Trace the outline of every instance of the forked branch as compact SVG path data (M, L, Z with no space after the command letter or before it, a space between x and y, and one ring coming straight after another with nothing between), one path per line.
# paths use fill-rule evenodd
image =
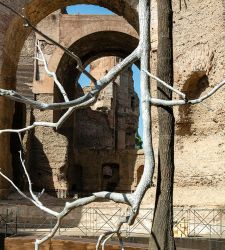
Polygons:
M151 105L158 106L178 106L190 104L194 105L197 104L201 104L205 105L202 102L210 97L214 94L225 85L225 79L221 81L221 82L217 84L206 94L196 99L188 99L185 94L180 91L169 85L168 84L152 74L148 71L144 69L143 70L144 72L152 78L156 80L160 83L162 84L169 89L181 96L183 100L164 100L150 97L149 100L148 100Z

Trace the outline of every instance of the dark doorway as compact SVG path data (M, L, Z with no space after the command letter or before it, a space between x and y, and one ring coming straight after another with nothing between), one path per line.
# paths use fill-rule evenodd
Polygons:
M109 191L111 192L115 190L119 182L119 164L103 164L102 167L102 190Z
M70 184L70 195L74 197L76 196L77 198L82 196L83 188L83 180L82 182L83 176L83 170L82 166L78 165L74 165L70 172L68 177Z

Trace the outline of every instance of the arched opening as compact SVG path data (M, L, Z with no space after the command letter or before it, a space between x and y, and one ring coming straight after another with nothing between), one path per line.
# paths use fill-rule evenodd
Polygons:
M45 159L50 159L46 164L42 164L42 170L38 165L38 159L32 168L32 179L39 182L34 181L34 185L40 190L40 184L49 182L49 186L50 190L46 188L48 192L56 190L58 194L61 189L64 196L64 191L69 189L71 193L76 192L80 195L84 195L90 192L101 190L101 184L102 180L101 167L103 163L107 160L107 155L111 157L113 162L115 160L114 151L118 149L118 145L122 145L122 149L135 149L135 133L138 127L131 124L135 121L138 125L138 99L133 89L133 81L131 69L126 73L119 77L122 78L117 84L112 83L108 89L112 88L115 94L119 85L123 86L122 82L126 82L125 90L127 95L126 106L122 112L124 117L124 111L129 109L133 116L128 123L129 125L125 131L117 131L114 125L115 119L113 118L114 106L106 110L104 105L99 105L95 107L75 112L60 129L60 135L55 136L53 131L43 133L39 129L35 135L36 139L31 141L41 142L43 147L41 148L42 154ZM94 71L94 61L105 56L116 56L115 62L106 71L117 64L120 57L125 57L129 54L137 47L138 41L134 31L125 29L127 33L123 33L120 24L119 27L110 26L110 22L99 20L101 25L97 28L96 15L93 20L95 25L94 30L88 28L83 31L83 35L79 33L78 37L71 35L65 37L65 43L69 43L71 37L75 40L68 48L80 57L85 66L92 65L92 71ZM81 88L76 82L80 75L76 68L76 62L61 51L57 48L54 49L49 43L43 40L39 40L43 51L47 59L50 68L56 69L57 76L71 99L83 94L87 90ZM54 87L54 96L50 91L47 95L43 90L48 91L48 80L44 75L43 63L37 62L35 76L37 76L35 83L36 98L41 101L52 101L59 102L63 101L61 94ZM85 161L82 157L86 155L87 148L92 160L97 158L98 150L105 150L105 155L101 157L101 162L96 163L96 172L95 177L88 176L92 173L86 169L92 164ZM82 179L82 192L78 191L76 178L71 178L74 172L80 173L79 166L82 166L82 175L87 179L92 180L86 183ZM35 115L39 120L41 116L51 118L51 111L45 112L35 111ZM60 111L53 111L54 121L57 121L62 114ZM52 150L50 150L51 146L45 146L50 140L45 138L49 136L51 139L55 137ZM131 177L122 190L129 190L132 181ZM115 21L123 24L124 22L120 17L112 17ZM56 147L64 148L53 158ZM79 22L86 21L87 17L79 16ZM65 16L62 21L67 22L73 18ZM61 154L62 161L54 163ZM131 172L134 167L135 158L131 165ZM119 126L122 127L126 123L124 118L124 122ZM49 175L40 175L44 171ZM128 81L132 87L128 89ZM109 105L117 105L113 101ZM123 138L122 143L117 139ZM130 166L123 164L124 168ZM76 33L75 29L71 34ZM39 88L45 83L42 89ZM105 71L100 74L105 75ZM82 153L77 151L82 149ZM96 76L97 80L101 77ZM63 33L60 32L63 38ZM44 181L39 181L44 178ZM39 155L35 153L33 155Z
M5 43L2 68L1 69L1 86L4 88L8 87L13 89L15 86L15 75L19 58L20 51L28 34L31 31L24 29L22 22L19 18L15 17L6 32ZM59 1L53 4L50 0L44 4L40 1L31 1L26 7L27 16L34 24L39 22L43 18L53 11L59 8L62 8L70 4L86 3L86 1ZM102 6L107 7L116 13L125 17L131 23L137 28L137 18L133 18L137 15L136 9L137 3L133 3L131 4L126 0L122 3L123 7L121 9L121 1L112 1L106 1L103 3L101 3ZM112 49L109 48L105 50L106 52L100 51L97 53L95 58L99 58L101 56L105 53L109 55L114 55L114 53L122 57L128 53L123 51L117 50L117 46ZM7 114L2 114L2 120L7 120L7 124L5 123L2 125L5 127L10 127L10 110ZM83 59L88 65L88 58L92 56L86 54ZM88 3L99 4L99 1L88 1ZM11 42L16 40L17 41L16 45ZM5 62L8 65L5 68ZM12 7L16 8L17 4ZM2 103L3 107L6 104ZM122 40L123 36L122 38L117 40ZM132 42L130 43L134 45L134 43ZM6 101L3 102L8 103L8 101L4 102ZM134 42L137 44L137 41ZM41 9L41 11L37 10ZM136 47L134 46L133 49ZM6 117L7 119L3 118ZM21 3L18 4L21 5ZM123 47L126 48L126 46Z
M122 16L138 31L138 14L137 12L138 0L132 1L132 3L128 0L109 0L105 1L91 0L69 0L71 1L64 0L52 1L48 0L44 2L40 0L33 0L28 3L24 5L21 1L17 1L12 3L8 3L10 7L11 7L21 12L23 7L25 9L26 15L29 20L35 25L50 14L59 9L62 9L70 5L85 4L91 4L101 6L106 8L110 10L120 16ZM2 60L3 62L0 72L1 72L1 85L7 87L13 87L13 82L15 85L16 72L21 50L27 37L31 31L31 30L24 27L22 19L14 15L3 7L1 7L2 12L4 16L8 18L7 22L5 22L6 27L3 27L5 37L4 38L4 52ZM13 41L17 41L16 43Z

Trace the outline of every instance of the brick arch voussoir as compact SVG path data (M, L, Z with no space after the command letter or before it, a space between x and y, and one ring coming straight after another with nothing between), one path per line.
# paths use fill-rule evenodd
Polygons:
M101 6L107 8L120 16L122 16L136 29L138 29L138 21L137 14L138 0L70 0L48 0L44 1L40 0L23 0L25 1L18 0L14 1L6 0L5 2L15 9L20 12L23 7L25 8L26 14L29 19L33 24L37 24L39 22L48 15L58 9L65 7L69 5L78 4L92 4ZM19 59L20 53L24 43L31 30L24 27L23 22L20 18L10 13L1 6L0 9L0 18L7 12L8 16L7 21L4 25L8 28L2 33L0 44L3 43L2 51L5 51L0 58L0 85L3 87L7 87L8 83L3 80L7 77L12 79L10 87L15 86L15 76Z
M70 48L80 40L93 34L96 34L100 32L104 32L106 34L109 32L115 32L124 34L131 37L133 39L138 39L138 34L134 28L130 25L126 23L126 22L123 18L116 16L113 19L113 20L120 24L116 26L109 21L108 19L112 20L111 19L113 18L111 17L106 17L105 21L98 24L93 25L93 26L89 25L84 28L80 27L75 30L66 36L63 41L62 41L65 47ZM64 53L60 48L56 48L56 49L53 53L49 61L49 67L51 70L56 72L59 64L64 54ZM73 35L76 34L76 36Z

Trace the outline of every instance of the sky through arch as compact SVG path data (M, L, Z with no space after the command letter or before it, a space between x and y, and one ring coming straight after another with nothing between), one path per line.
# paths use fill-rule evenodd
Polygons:
M76 15L80 14L81 15L114 15L114 13L107 9L99 6L83 4L79 4L81 5L76 5L68 6L67 9L68 14L72 14ZM135 91L138 95L140 101L140 71L135 64L132 67L134 83L134 87ZM141 117L141 111L140 109L139 123L138 127L138 131L141 137L143 138L143 125ZM84 86L90 81L86 76L82 74L79 80L79 83ZM87 69L89 69L88 66ZM140 104L139 107L141 104L140 102Z

